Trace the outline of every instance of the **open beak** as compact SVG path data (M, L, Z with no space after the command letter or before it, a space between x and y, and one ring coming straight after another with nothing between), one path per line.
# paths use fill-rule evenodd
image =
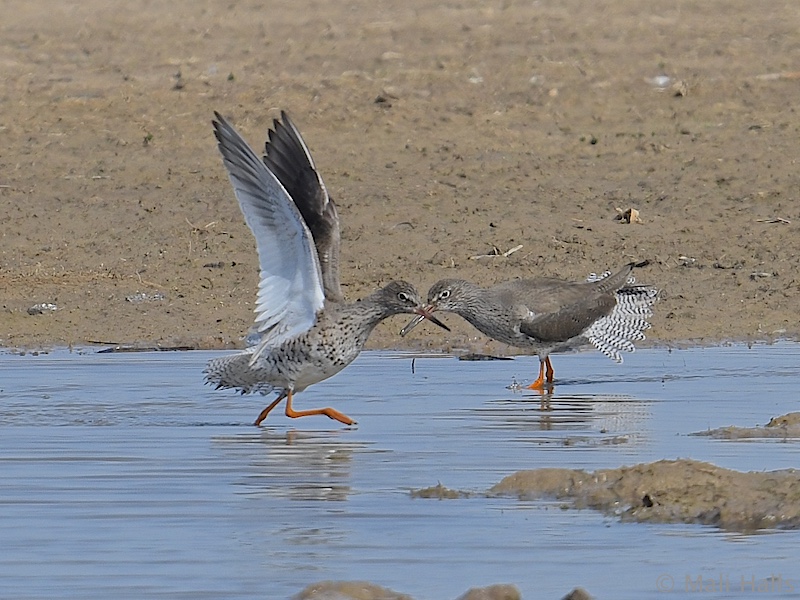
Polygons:
M432 304L427 306L418 308L414 311L417 315L400 331L400 335L404 336L408 333L421 322L426 319L449 332L450 328L433 315L432 313L435 308Z

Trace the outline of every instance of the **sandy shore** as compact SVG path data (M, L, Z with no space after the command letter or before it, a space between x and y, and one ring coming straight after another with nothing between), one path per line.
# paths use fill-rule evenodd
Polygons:
M796 138L800 119L793 107L798 81L791 59L800 18L789 4L763 11L749 1L713 1L645 7L637 2L429 3L416 0L391 7L360 1L348 3L277 2L269 12L257 5L182 1L162 5L137 1L116 5L90 0L83 2L8 2L2 29L4 78L0 190L2 315L0 344L11 348L98 342L213 347L237 346L251 322L258 267L252 239L239 212L214 144L210 124L213 109L231 118L255 148L261 146L272 118L286 108L297 122L339 207L343 223L342 280L352 300L395 278L406 278L423 290L439 278L457 276L488 284L508 278L553 275L576 279L635 260L652 261L637 277L663 289L648 342L666 344L797 337L800 245ZM491 350L502 352L452 315L453 335L423 326L405 340L396 334L405 321L398 316L377 328L370 347ZM614 217L632 206L640 211L642 224L623 224ZM30 316L27 309L38 303L54 304L58 310Z

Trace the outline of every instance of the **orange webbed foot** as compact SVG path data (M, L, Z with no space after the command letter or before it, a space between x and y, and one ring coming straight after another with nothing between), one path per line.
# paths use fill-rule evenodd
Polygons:
M540 366L538 378L531 384L526 389L543 390L545 387L545 380L548 384L553 382L554 371L550 362L549 356L542 360L540 358Z
M329 407L324 408L299 411L295 411L292 407L292 392L288 392L287 403L285 413L287 417L294 418L316 415L324 415L329 417L330 419L335 420L349 426L356 424L356 421L336 410Z
M543 390L545 386L545 382L543 378L539 377L532 383L528 386L527 387L526 385L527 389L538 390Z

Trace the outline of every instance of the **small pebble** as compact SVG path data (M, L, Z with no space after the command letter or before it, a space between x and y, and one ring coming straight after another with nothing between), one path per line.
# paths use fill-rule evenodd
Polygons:
M57 305L50 303L38 303L26 309L29 315L38 315L43 314L46 312L52 312L57 310Z

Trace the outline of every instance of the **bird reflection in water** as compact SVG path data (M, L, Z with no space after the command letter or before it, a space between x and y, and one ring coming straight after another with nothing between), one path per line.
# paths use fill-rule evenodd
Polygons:
M316 432L291 430L284 432L264 431L218 440L229 451L242 456L248 468L240 483L248 496L281 498L302 501L344 501L351 493L351 469L354 452L358 449L358 444L342 441L336 431Z

